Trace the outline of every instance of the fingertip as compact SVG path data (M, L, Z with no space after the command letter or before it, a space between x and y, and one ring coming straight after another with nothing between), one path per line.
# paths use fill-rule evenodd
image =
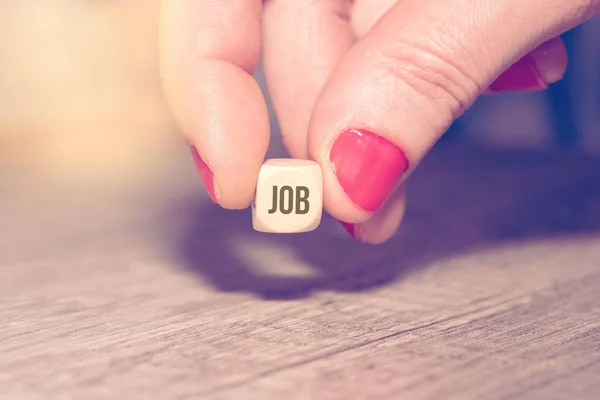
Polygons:
M555 38L544 43L520 59L500 75L489 87L486 94L491 94L503 92L518 92L541 91L546 90L548 86L561 80L566 72L568 61L568 57L566 47L560 38Z
M325 191L324 196L324 205L328 212L339 220L354 224L364 223L380 210L389 198L402 183L409 169L409 161L403 150L383 136L372 132L366 129L346 129L328 142L326 136L320 147L322 149L317 158L321 164L324 172Z
M370 244L380 244L385 242L391 238L397 231L403 219L406 208L406 193L405 186L401 186L388 200L379 211L363 222L354 224L338 220L342 228L347 232L350 237L359 242Z
M530 53L541 79L545 82L549 84L555 83L562 79L566 71L568 62L568 56L566 48L564 44L560 38L555 38L544 43Z
M229 63L212 60L203 63L197 76L201 83L191 82L192 90L180 88L176 97L179 124L183 131L183 136L194 145L196 166L211 198L223 208L235 210L247 208L251 203L254 196L258 174L268 148L270 132L268 113L262 92L256 81L244 71Z
M401 224L405 214L406 208L406 191L403 185L389 199L380 210L376 213L368 220L356 226L355 231L357 236L361 242L371 244L381 244L387 241L394 236Z

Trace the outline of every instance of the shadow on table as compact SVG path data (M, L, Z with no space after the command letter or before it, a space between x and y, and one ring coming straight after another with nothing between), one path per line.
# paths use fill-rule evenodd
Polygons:
M184 265L220 291L252 293L266 299L294 299L308 296L318 290L357 292L376 288L401 278L415 269L423 268L435 261L500 245L505 242L600 231L600 159L565 153L554 153L500 152L449 145L437 146L416 171L408 186L409 206L401 231L384 245L375 246L357 243L344 234L336 221L326 215L318 231L296 235L271 235L252 231L250 211L227 211L205 201L190 205L188 209L176 211L184 218L186 227L176 239ZM304 277L263 274L235 251L234 239L265 244L289 250L315 270L316 275Z

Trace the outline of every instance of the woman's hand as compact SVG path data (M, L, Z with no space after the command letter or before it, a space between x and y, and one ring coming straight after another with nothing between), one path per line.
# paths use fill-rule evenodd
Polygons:
M600 12L600 0L270 0L266 1L164 0L162 18L162 63L167 95L186 138L194 144L214 175L214 192L220 204L227 208L244 208L251 203L258 172L267 148L269 132L267 113L261 93L251 75L258 62L261 45L261 17L265 75L290 156L318 160L325 173L325 209L345 224L356 239L374 243L385 241L397 230L404 213L406 198L404 181L455 119L483 93L512 90L542 90L562 77L566 67L566 52L558 36ZM211 181L211 173L203 169L205 179Z

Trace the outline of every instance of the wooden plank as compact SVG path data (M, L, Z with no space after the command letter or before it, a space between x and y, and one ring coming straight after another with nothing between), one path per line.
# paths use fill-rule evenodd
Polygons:
M253 233L248 212L226 212L199 198L197 180L192 172L174 175L179 191L156 187L153 202L140 202L141 196L126 200L70 196L41 208L33 202L2 200L0 237L0 399L128 398L194 399L391 399L599 399L600 347L600 209L599 160L572 155L491 152L447 144L436 149L411 180L409 213L399 236L383 246L356 245L328 218L317 232L299 236L275 236Z

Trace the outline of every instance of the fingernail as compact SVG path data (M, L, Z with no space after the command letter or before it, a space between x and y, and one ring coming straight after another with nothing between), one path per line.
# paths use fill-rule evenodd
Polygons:
M214 203L218 204L215 193L213 178L213 173L200 156L196 148L192 146L191 149L192 154L198 171L206 189L211 199Z
M337 220L340 224L353 239L359 240L356 235L356 225L354 224L352 224L341 221Z
M378 210L390 194L408 167L408 160L400 149L388 141L368 131L352 129L342 133L336 140L332 147L330 154L330 159L333 169L342 188L351 201L358 207L368 212L374 212Z
M554 83L562 79L567 61L567 55L564 47L561 42L551 41L542 45L513 65L506 71L491 85L489 89L494 92L517 91L528 91L543 90L547 88L549 84Z

